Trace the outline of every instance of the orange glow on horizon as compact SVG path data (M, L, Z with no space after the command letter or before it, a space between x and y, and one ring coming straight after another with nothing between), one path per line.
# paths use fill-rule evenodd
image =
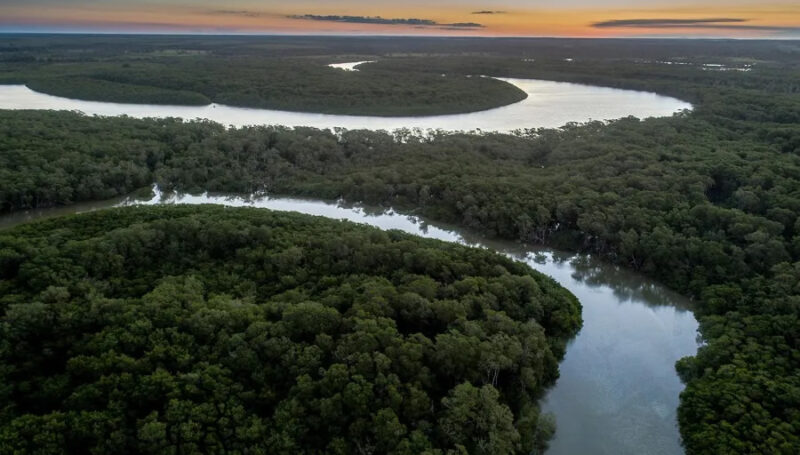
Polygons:
M704 7L666 9L614 10L597 8L504 10L506 14L473 15L469 8L437 7L426 8L382 7L377 15L386 18L422 18L437 21L438 26L387 25L295 19L288 16L309 13L324 15L364 15L353 9L336 5L322 6L313 11L298 11L285 6L278 6L262 12L217 11L196 7L164 6L152 7L112 4L94 7L54 6L39 8L35 11L21 6L0 7L0 25L63 28L117 30L121 32L233 33L276 34L359 34L392 35L497 36L562 36L585 37L692 36L770 37L782 33L800 36L800 3L796 6L786 5L729 8L722 12ZM608 20L679 19L709 18L730 17L740 18L746 22L717 26L677 26L661 27L637 26L596 28L592 24ZM446 24L476 22L482 24L482 28L450 27Z

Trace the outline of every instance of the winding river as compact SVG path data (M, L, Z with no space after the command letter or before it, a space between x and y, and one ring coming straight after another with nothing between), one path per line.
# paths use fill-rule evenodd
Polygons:
M0 228L7 228L39 218L93 210L116 206L166 204L220 204L228 206L246 206L302 213L367 224L383 229L395 229L421 236L491 249L528 264L537 270L552 277L579 298L583 306L584 327L568 345L566 356L560 366L561 376L544 399L542 409L555 415L558 428L548 455L595 454L599 455L682 454L676 420L679 393L683 387L674 370L674 363L681 357L694 354L698 346L696 335L698 326L687 300L644 277L584 255L574 255L486 238L456 227L428 222L420 218L382 210L316 200L261 197L247 198L229 195L162 195L156 188L154 197L147 199L121 198L104 202L80 204L71 207L24 212L0 217Z
M136 118L158 118L173 117L187 119L204 119L236 127L256 125L308 126L323 129L344 128L394 131L403 128L427 130L434 129L455 131L511 132L528 128L556 128L571 122L584 122L592 120L609 120L631 116L642 118L666 116L692 108L691 104L677 99L652 93L559 82L525 79L498 78L525 91L528 95L527 99L502 107L466 114L408 117L381 117L321 114L235 107L218 104L195 106L131 104L76 100L36 92L23 85L0 85L0 109L19 110L61 110L80 111L88 115L113 116L125 115ZM357 71L356 66L367 62L334 64L334 67L348 71Z
M674 370L675 360L697 352L697 324L686 299L639 275L583 255L574 255L486 238L456 227L432 223L416 217L358 206L346 206L333 202L300 199L219 195L163 195L156 190L153 199L120 198L102 202L77 204L69 207L16 213L0 217L0 230L39 218L135 204L208 203L291 211L363 223L385 229L396 229L417 235L491 249L519 260L550 276L578 297L583 305L584 328L568 345L566 356L560 366L561 377L543 399L542 409L555 415L558 427L548 455L598 454L619 455L633 454L682 455L676 419L678 396L683 387ZM89 115L197 119L206 119L232 126L263 125L309 126L326 129L333 128L388 130L408 128L495 132L510 132L524 128L559 127L571 122L614 119L633 115L640 118L670 115L692 107L689 103L657 94L548 81L520 79L501 79L527 92L527 99L507 106L469 114L416 117L376 117L332 115L240 108L215 104L200 107L109 103L76 100L37 93L22 85L0 85L0 109L30 109L79 110ZM345 71L358 71L357 66L366 62L352 62L330 65Z

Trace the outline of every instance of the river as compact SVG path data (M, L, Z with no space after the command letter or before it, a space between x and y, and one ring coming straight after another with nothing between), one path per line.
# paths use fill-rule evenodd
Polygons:
M577 255L490 239L453 226L428 222L420 218L387 211L318 200L260 197L247 198L230 195L164 195L156 190L151 199L120 198L104 202L80 204L71 207L23 212L0 217L0 228L7 228L39 218L93 210L116 206L166 204L215 204L256 207L274 210L291 211L366 224L383 229L395 229L424 237L491 249L528 264L536 270L552 277L579 298L583 306L584 327L568 345L566 355L560 366L561 376L543 399L542 409L555 415L558 428L547 455L642 455L682 455L676 419L679 394L683 387L674 369L675 360L696 353L698 325L685 298L642 276L584 255Z
M204 119L235 127L258 125L306 126L327 129L336 128L382 130L392 131L403 128L429 130L501 132L505 133L528 128L556 128L571 122L584 122L592 120L609 120L631 116L642 118L666 116L692 108L691 104L677 99L646 92L606 88L587 85L539 80L500 78L528 93L527 99L502 107L465 114L411 117L381 117L321 114L235 107L218 104L196 106L130 104L76 100L36 92L23 85L0 85L0 109L19 110L61 110L80 111L88 115L111 116L125 115L136 118L158 118L173 117L187 119ZM356 70L355 66L364 62L337 64L342 70Z

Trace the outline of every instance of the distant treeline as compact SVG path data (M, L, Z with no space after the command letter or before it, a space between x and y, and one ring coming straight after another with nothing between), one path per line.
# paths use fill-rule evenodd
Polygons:
M397 36L371 37L325 36L204 36L178 35L174 36L154 35L147 36L111 35L3 34L0 46L0 61L18 60L59 62L116 59L123 55L133 57L211 55L221 56L280 57L317 57L321 56L354 57L351 61L363 60L363 56L470 56L476 58L491 56L562 59L567 58L609 60L694 58L713 64L715 59L740 59L789 62L798 58L800 46L796 40L781 40L638 39L488 38L401 37Z
M514 103L525 98L525 93L509 84L492 79L467 77L477 75L531 77L654 90L673 95L685 94L685 87L671 90L678 78L684 84L696 68L682 66L729 63L735 66L758 63L761 70L776 62L792 62L798 59L800 48L796 41L620 40L368 38L357 40L339 37L198 37L184 36L138 37L110 36L4 35L0 42L0 83L24 84L40 92L77 99L132 103L202 105L213 102L237 106L350 115L405 116L460 113L478 111ZM378 59L378 64L365 65L360 72L346 72L325 67L330 62ZM720 71L714 73L723 82L741 75ZM593 64L597 72L578 68L580 62ZM676 70L686 70L680 78L673 77ZM643 64L629 68L630 61L637 61Z
M377 203L412 210L437 220L455 222L501 237L594 252L613 262L643 272L696 299L704 344L697 356L679 361L677 369L688 385L680 398L679 421L687 454L750 453L796 454L800 449L800 216L800 62L794 52L797 43L747 43L724 64L737 68L755 62L751 72L708 69L701 64L678 65L622 59L507 61L456 56L381 61L374 71L401 72L408 66L466 74L497 65L498 75L548 78L654 90L693 101L696 110L669 118L572 125L556 130L536 130L517 135L416 134L356 131L342 132L266 127L227 130L216 124L167 120L99 119L70 113L0 112L0 202L4 211L111 196L157 182L165 189L249 192L257 190ZM709 63L704 52L717 45L699 43L695 54L676 44L676 49L697 63ZM657 41L649 49L667 45Z

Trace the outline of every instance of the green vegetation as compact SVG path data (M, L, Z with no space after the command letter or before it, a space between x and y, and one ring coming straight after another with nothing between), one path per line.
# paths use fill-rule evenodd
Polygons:
M527 96L523 91L505 82L492 79L461 76L444 77L440 74L421 72L404 73L401 79L392 72L345 71L328 67L321 61L302 61L285 59L255 60L240 58L179 57L121 63L95 63L36 65L9 76L10 80L21 80L32 89L54 95L89 100L134 103L179 104L208 104L212 102L235 106L337 114L400 116L461 113L488 109L520 101Z
M514 103L526 98L526 93L513 85L495 79L436 74L425 71L405 71L400 78L394 71L367 71L368 65L361 71L346 71L327 67L332 57L303 58L275 57L212 53L136 52L127 48L115 56L102 56L95 52L39 55L31 61L21 49L4 56L0 51L0 83L24 84L34 90L48 94L77 99L126 103L203 105L217 103L235 106L336 114L386 116L409 116L464 113L489 109Z
M792 42L666 42L591 41L581 48L574 40L508 41L443 40L435 45L422 41L390 42L366 41L386 54L373 71L424 71L468 74L496 68L492 75L548 78L654 90L693 101L696 110L670 118L573 125L557 130L528 131L518 135L415 134L355 131L338 132L272 127L225 130L217 125L173 121L87 118L73 113L0 112L0 205L4 211L121 194L156 180L164 189L187 190L266 191L379 203L412 210L437 220L454 222L502 237L593 252L619 264L646 273L695 298L705 345L696 356L678 362L678 371L688 386L681 396L679 423L688 454L760 453L793 454L800 452L800 253L800 45ZM296 44L301 50L288 50L289 41L253 42L253 46L285 46L274 53L322 54L324 46L351 49L341 42L323 43L301 38ZM734 67L755 63L750 71L719 71L701 66L711 60ZM494 46L498 57L463 56L457 51L468 44L481 53ZM408 57L426 46L451 54L434 58ZM657 63L679 59L687 65Z
M40 77L24 78L25 83L30 89L43 93L75 99L124 103L157 104L195 105L207 105L212 103L211 99L201 93L184 90L179 90L115 81L108 79L79 75L69 77Z
M297 214L207 206L116 209L26 225L0 233L0 403L0 453L84 454L89 453L287 453L427 453L526 454L544 447L553 430L551 419L539 415L535 399L557 376L557 362L564 351L564 341L580 327L580 304L552 280L493 252Z

